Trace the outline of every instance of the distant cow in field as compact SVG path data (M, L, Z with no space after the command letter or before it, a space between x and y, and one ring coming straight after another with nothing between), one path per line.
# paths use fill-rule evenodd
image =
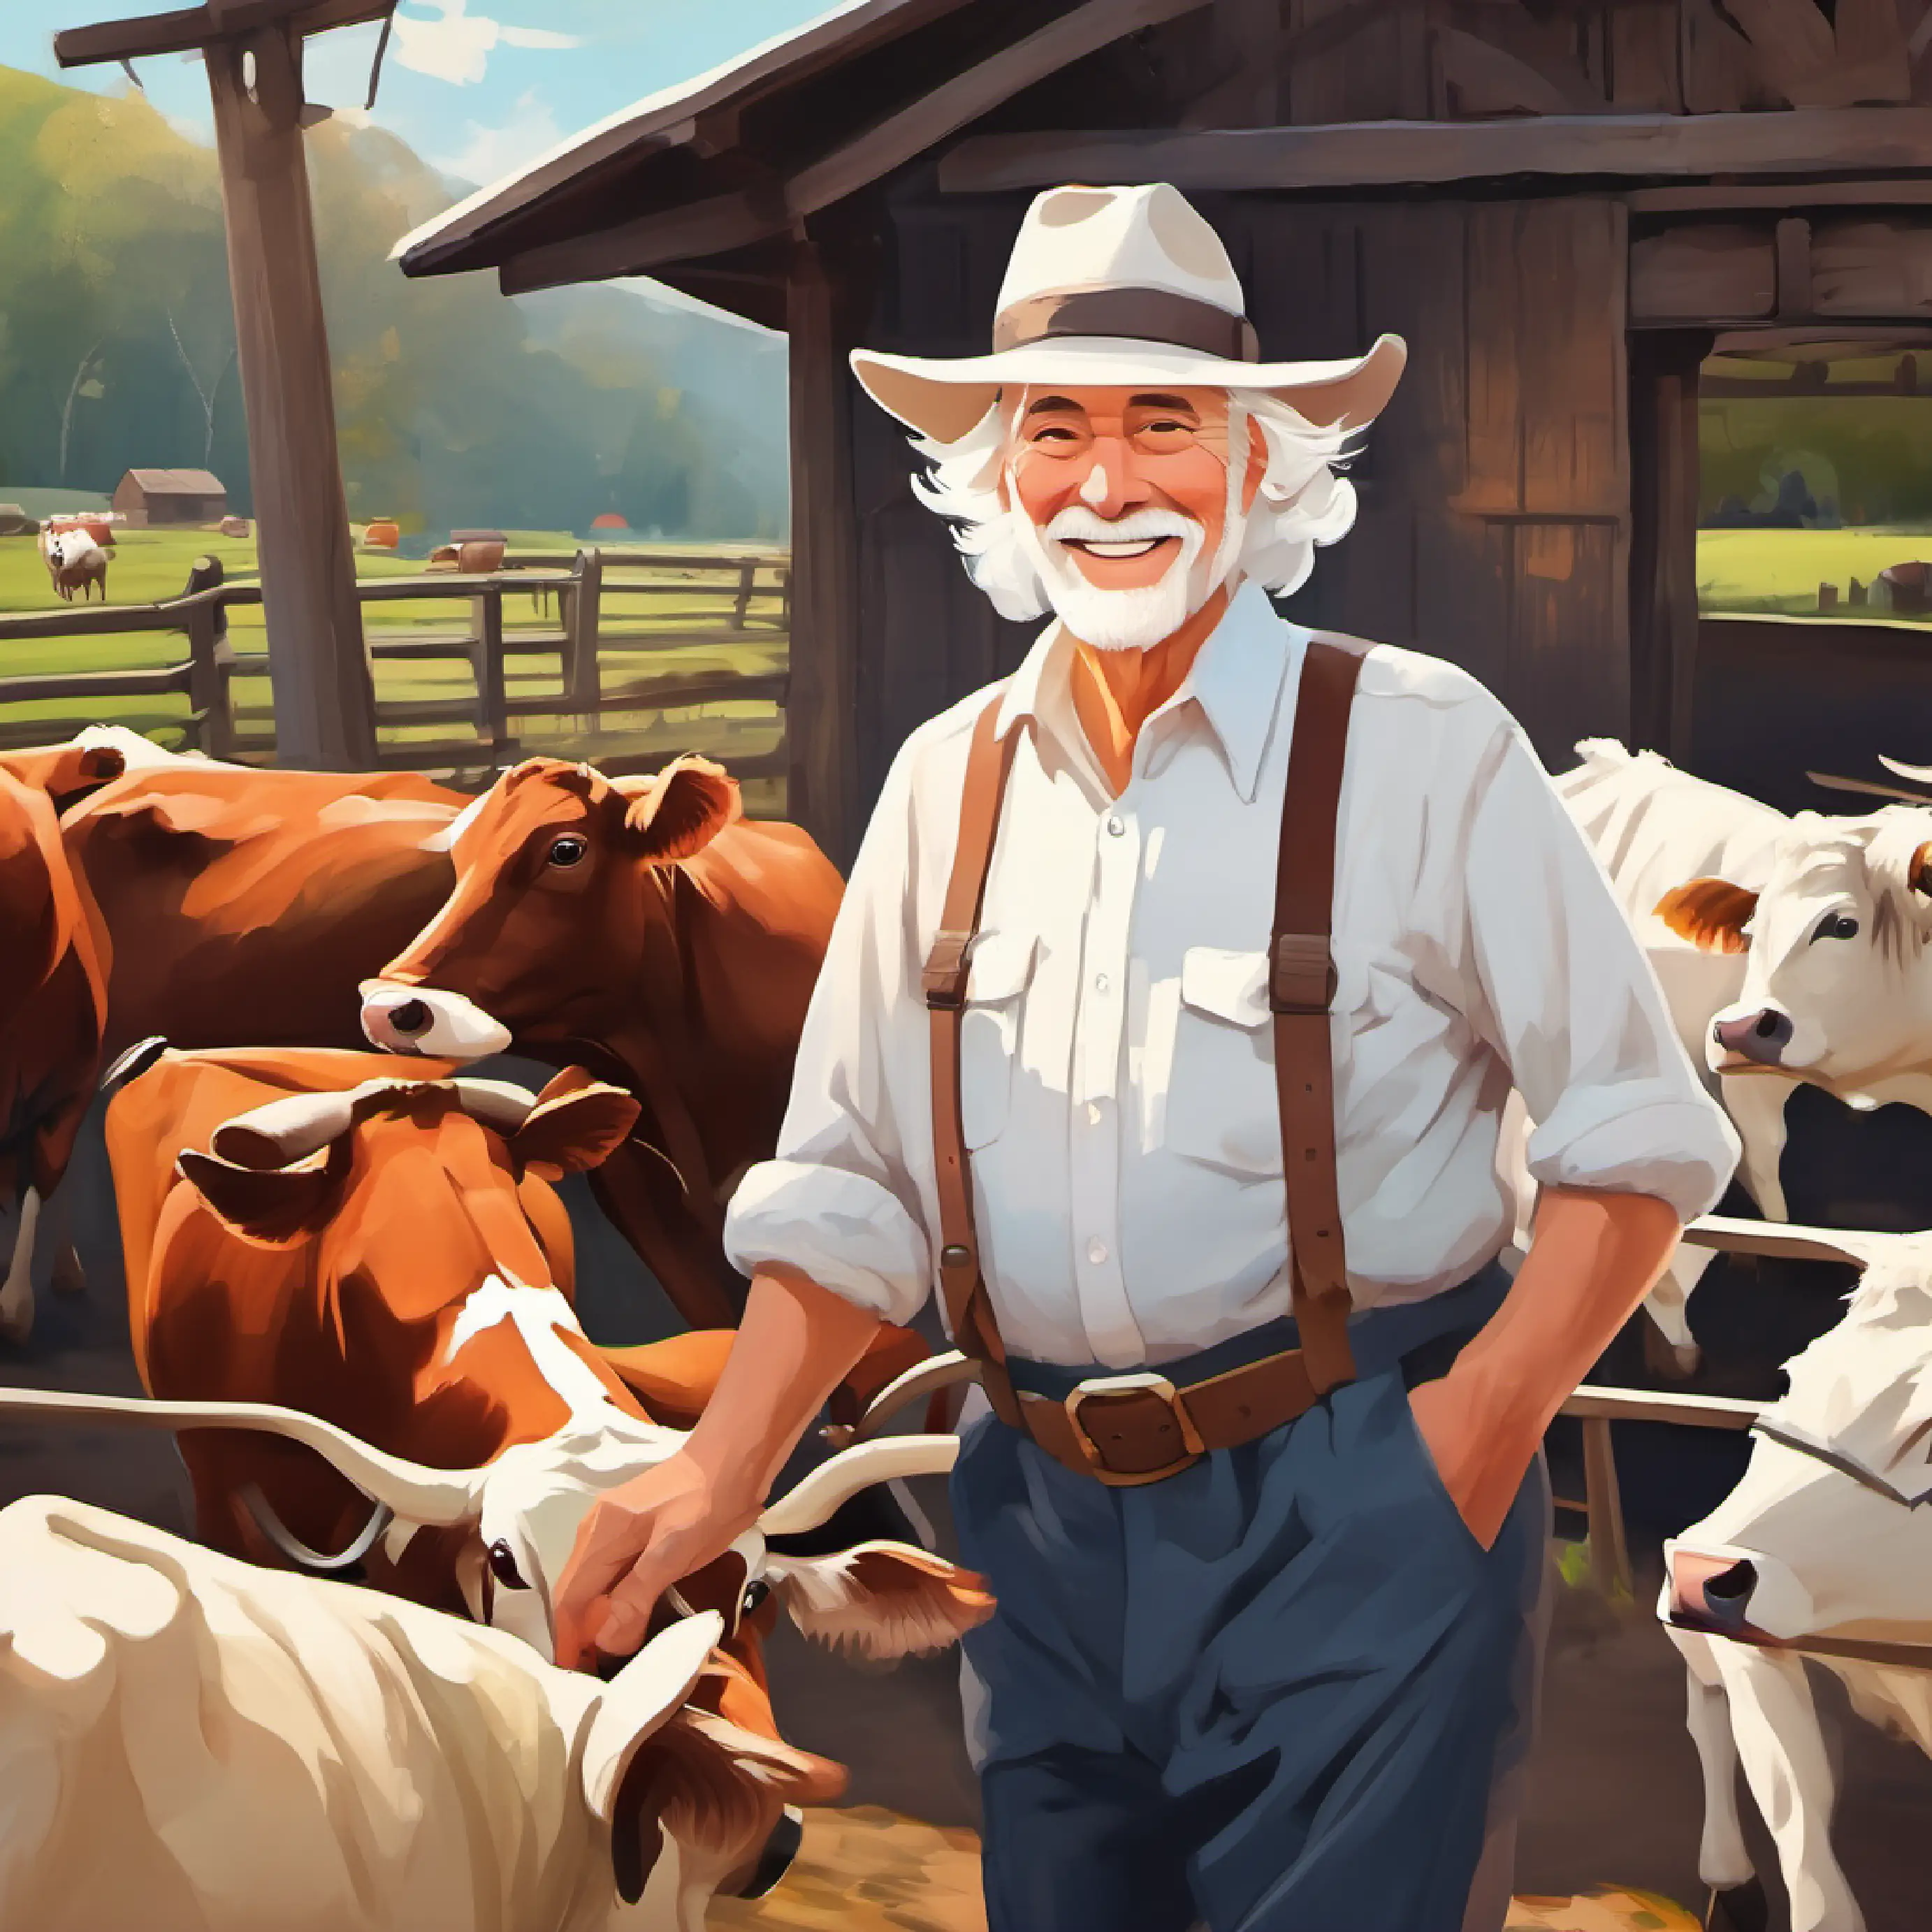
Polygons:
M1932 1754L1932 1476L1925 1451L1932 1423L1932 1235L1855 1233L1714 1220L1694 1225L1689 1237L1745 1252L1850 1263L1862 1273L1840 1323L1786 1364L1788 1392L1758 1414L1748 1470L1728 1498L1665 1546L1668 1575L1658 1612L1690 1669L1690 1726L1702 1766L1706 1801L1700 1870L1729 1914L1710 1922L1742 1928L1765 1922L1736 1804L1738 1767L1767 1822L1790 1900L1792 1932L1862 1932L1864 1922L1829 1844L1834 1778L1801 1651L1842 1679L1859 1714Z
M106 551L88 531L76 526L58 530L42 530L38 545L56 591L65 601L72 602L77 590L86 600L97 587L104 602L108 560Z
M717 1708L715 1612L670 1622L609 1682L558 1669L514 1639L364 1588L256 1568L112 1513L63 1498L33 1496L0 1511L0 1789L7 1793L7 1829L0 1836L0 1924L38 1932L262 1932L268 1927L427 1932L700 1932L713 1894L761 1888L766 1845L785 1836L789 1808L837 1795L841 1768L737 1724Z
M572 1056L640 1098L650 1145L622 1149L608 1166L600 1198L641 1253L672 1255L692 1306L710 1299L718 1323L736 1318L715 1301L724 1206L745 1167L770 1155L785 1106L802 1018L843 890L840 874L799 827L744 818L736 782L709 760L686 757L649 778L609 779L587 766L542 758L522 762L465 812L451 832L456 877L448 899L365 986L362 1020L369 1040L388 1051L470 1060L509 1049L549 1060Z

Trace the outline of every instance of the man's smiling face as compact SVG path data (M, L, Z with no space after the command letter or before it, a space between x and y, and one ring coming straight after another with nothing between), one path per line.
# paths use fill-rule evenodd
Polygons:
M1012 398L1010 454L1000 487L1002 504L1018 513L1057 612L1083 640L1102 649L1148 648L1173 632L1203 603L1227 572L1228 522L1245 514L1265 467L1265 444L1250 430L1239 497L1229 490L1230 412L1227 393L1216 388L1031 388Z

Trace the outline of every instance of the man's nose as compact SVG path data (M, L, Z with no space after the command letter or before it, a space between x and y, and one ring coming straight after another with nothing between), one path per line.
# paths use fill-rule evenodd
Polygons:
M1110 520L1147 496L1147 488L1137 473L1130 450L1124 439L1096 438L1093 448L1091 466L1079 492L1080 500L1098 515Z

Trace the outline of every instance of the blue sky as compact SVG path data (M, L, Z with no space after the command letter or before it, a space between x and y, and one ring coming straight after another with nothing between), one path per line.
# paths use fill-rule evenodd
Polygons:
M374 122L394 131L446 176L478 186L518 170L559 142L648 94L701 74L829 10L830 0L402 0L384 64ZM54 8L18 6L0 3L0 62L111 93L128 84L118 67L61 74L52 60L53 27L165 10L167 0L57 0ZM338 30L310 40L307 91L311 101L358 110L363 103L378 30L371 27ZM165 56L137 64L148 98L187 134L212 142L206 76L193 57Z

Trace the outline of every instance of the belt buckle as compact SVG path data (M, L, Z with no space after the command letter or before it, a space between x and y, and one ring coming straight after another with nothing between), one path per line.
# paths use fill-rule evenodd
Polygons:
M1162 1480L1200 1462L1208 1452L1179 1391L1168 1378L1157 1373L1143 1372L1084 1380L1065 1396L1064 1405L1075 1441L1091 1473L1106 1486L1133 1486ZM1140 1393L1152 1394L1163 1401L1178 1426L1183 1444L1183 1453L1170 1462L1149 1472L1116 1472L1106 1462L1080 1418L1080 1408L1087 1400L1095 1396Z

